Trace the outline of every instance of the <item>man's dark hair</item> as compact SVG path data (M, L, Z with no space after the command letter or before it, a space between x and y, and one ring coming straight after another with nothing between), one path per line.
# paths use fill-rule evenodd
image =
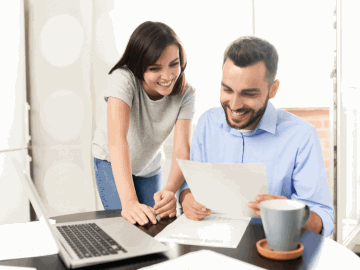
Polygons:
M143 82L144 78L144 73L148 67L154 64L158 60L165 49L170 45L174 44L178 46L181 71L179 76L170 95L182 94L184 90L186 81L184 71L187 63L185 51L179 39L175 33L170 27L163 23L159 22L146 21L138 26L131 35L124 53L121 58L110 71L110 75L114 70L122 67L126 65L132 72L136 78Z
M244 36L237 39L230 44L227 48L224 53L223 66L228 57L233 61L236 66L241 67L246 67L257 63L261 61L265 63L266 69L265 77L269 84L269 88L273 84L277 72L278 62L278 54L275 47L267 41L253 36Z

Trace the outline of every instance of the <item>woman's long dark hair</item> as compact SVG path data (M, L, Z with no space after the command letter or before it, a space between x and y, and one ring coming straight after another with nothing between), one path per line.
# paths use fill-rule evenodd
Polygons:
M182 94L184 90L186 81L184 71L187 63L185 51L179 39L175 33L170 27L163 23L159 22L146 21L138 26L132 34L130 38L124 53L120 59L110 71L110 75L114 70L124 66L125 65L131 70L135 77L142 81L144 80L143 74L149 66L153 65L158 60L165 49L170 45L174 44L178 46L179 50L179 54L181 71L179 76L170 95Z

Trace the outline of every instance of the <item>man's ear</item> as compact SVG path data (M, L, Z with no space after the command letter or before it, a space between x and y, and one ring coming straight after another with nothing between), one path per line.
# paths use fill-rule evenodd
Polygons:
M278 90L280 82L278 81L280 80L275 80L272 85L269 92L269 99L270 99L274 98Z

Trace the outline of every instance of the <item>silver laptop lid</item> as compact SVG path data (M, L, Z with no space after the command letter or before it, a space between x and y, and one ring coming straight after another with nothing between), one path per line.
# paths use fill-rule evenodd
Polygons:
M48 215L46 210L39 195L33 182L27 174L23 167L22 166L19 161L12 157L13 162L14 166L30 200L33 206L37 216L38 218L41 223L43 219L50 230L53 238L55 241L57 248L58 253L61 246L61 245L54 231L56 229L50 224Z

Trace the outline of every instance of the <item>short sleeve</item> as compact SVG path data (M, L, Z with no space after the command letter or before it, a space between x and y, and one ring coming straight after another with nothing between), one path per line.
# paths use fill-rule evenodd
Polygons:
M196 99L195 90L191 85L188 85L185 89L184 93L184 97L181 104L177 119L192 119L195 113L195 103Z
M107 90L105 91L104 98L107 103L109 97L114 97L120 99L129 105L131 109L132 105L134 94L137 88L136 85L136 81L134 76L131 71L125 68L120 68L115 70L109 75L108 80Z

